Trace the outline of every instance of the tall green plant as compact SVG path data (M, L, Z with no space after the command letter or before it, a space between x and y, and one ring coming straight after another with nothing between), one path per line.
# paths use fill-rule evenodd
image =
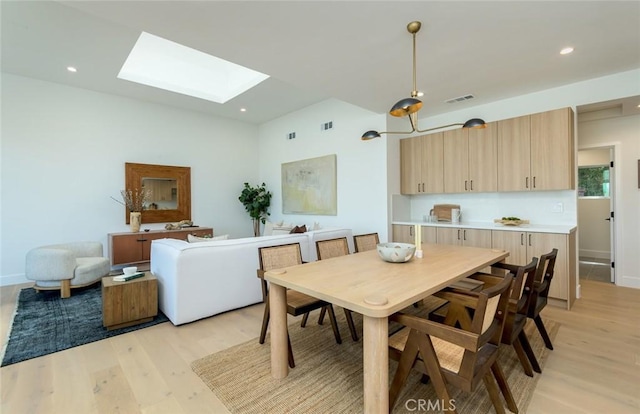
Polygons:
M244 187L238 200L244 205L247 212L248 212L254 223L254 235L259 237L260 231L260 222L265 223L268 216L270 215L268 211L272 195L266 188L266 184L262 182L262 185L254 187L245 182Z

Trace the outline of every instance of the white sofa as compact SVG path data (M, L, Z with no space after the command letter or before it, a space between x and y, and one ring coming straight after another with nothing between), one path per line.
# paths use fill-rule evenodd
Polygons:
M185 241L173 239L165 239L153 240L151 248L151 272L158 278L159 298L159 308L171 321L174 325L179 325L257 303L262 301L260 282L256 275L256 271L259 267L258 248L300 242L303 261L317 261L315 241L342 237L347 237L350 251L354 252L352 233L351 229L334 229L328 228L304 233L189 243Z

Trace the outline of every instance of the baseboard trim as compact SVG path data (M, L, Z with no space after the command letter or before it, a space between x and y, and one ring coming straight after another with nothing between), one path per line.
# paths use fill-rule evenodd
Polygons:
M580 249L579 253L579 257L588 257L602 259L610 259L611 255L610 251L602 251L592 250Z
M640 288L640 277L627 276L623 276L621 277L617 277L617 279L621 282L616 284L619 286L635 288Z
M4 276L0 277L0 287L3 286L7 286L20 284L32 282L26 278L24 274L14 274L16 275L12 275Z

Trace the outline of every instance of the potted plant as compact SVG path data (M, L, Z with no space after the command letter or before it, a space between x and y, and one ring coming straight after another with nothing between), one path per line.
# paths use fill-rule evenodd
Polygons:
M254 235L256 237L260 235L260 222L265 223L266 219L269 215L268 209L270 205L270 201L272 196L271 192L267 191L265 182L259 186L253 187L245 182L244 187L238 200L244 205L246 210L249 214L253 221Z

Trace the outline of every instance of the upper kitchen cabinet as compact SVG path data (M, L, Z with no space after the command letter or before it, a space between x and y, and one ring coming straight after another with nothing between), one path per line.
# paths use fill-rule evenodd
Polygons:
M444 193L479 192L497 192L498 169L497 158L497 123L489 123L483 128L461 128L443 132L444 140Z
M571 108L562 109L498 121L498 151L498 191L562 190L575 189L573 119L573 112Z
M442 193L444 189L443 174L443 132L418 137L401 139L400 144L401 184L401 194L419 194Z
M573 127L574 123L573 111L570 107L531 115L531 164L532 190L556 190L575 189L575 176L574 131Z

